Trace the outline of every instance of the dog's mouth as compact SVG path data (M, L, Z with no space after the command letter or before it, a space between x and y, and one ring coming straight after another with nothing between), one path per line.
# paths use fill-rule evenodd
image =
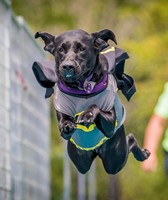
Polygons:
M74 82L78 81L80 74L81 73L72 66L70 68L70 66L68 67L62 67L61 72L60 70L60 74L62 78L65 82L71 82L69 83Z
M64 70L63 75L65 78L66 79L72 79L75 75L74 70L72 69L68 70Z
M80 78L82 73L81 68L79 65L79 64L74 63L70 62L66 63L65 62L61 64L59 68L59 75L60 75L62 80L65 82L71 83L74 82L78 82Z
M63 79L67 82L73 82L77 80L77 77L73 71L64 71L63 75Z

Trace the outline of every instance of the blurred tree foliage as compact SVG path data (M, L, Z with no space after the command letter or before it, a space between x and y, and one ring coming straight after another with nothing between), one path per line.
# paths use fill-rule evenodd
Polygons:
M12 0L13 7L17 15L22 15L35 32L40 30L58 34L69 29L76 29L80 28L85 30L91 32L106 28L112 29L116 34L118 41L118 46L128 52L130 57L126 64L126 72L134 77L136 84L137 92L129 103L122 99L127 109L126 128L127 132L133 132L142 145L145 128L152 113L155 104L159 95L163 88L163 84L168 80L168 58L167 54L168 48L168 0L148 0L144 1L138 0L88 0L34 0L25 1L21 0ZM162 150L160 147L159 154L160 165L158 169L155 173L148 175L141 171L139 163L134 160L131 155L125 168L118 175L120 182L120 200L142 200L153 199L151 200L165 199L168 194L168 180L164 173L163 166L163 159ZM52 199L61 199L61 195L63 191L62 186L62 162L61 157L62 153L61 140L57 128L55 114L52 108L51 117L52 115L51 154L51 183ZM108 182L109 176L104 171L101 162L97 161L97 200L108 199Z

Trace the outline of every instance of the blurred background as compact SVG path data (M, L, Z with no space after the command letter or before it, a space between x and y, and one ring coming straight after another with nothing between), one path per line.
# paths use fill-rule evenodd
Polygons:
M34 34L38 31L45 31L56 35L61 33L70 29L83 29L90 33L106 28L110 29L115 33L118 43L118 47L128 52L130 58L126 63L126 73L130 74L135 80L137 91L129 103L123 97L123 102L127 108L126 133L133 132L142 147L143 144L144 132L159 95L163 89L164 84L168 79L168 58L167 54L168 48L168 0L148 0L144 1L138 0L58 0L31 0L27 1L19 0L13 0L7 3L7 7L13 10L16 16L22 16L31 30L31 34ZM107 175L104 170L100 159L96 159L93 171L91 174L93 177L92 182L96 186L91 188L95 191L95 195L91 196L89 190L91 186L89 182L89 175L80 179L85 181L81 187L85 187L85 195L79 198L79 178L75 168L69 162L65 164L65 155L63 142L58 131L57 122L52 102L46 101L39 103L47 108L42 111L39 108L33 112L42 112L44 116L43 120L38 122L38 127L36 140L41 137L45 128L47 133L49 123L47 119L49 112L51 119L51 124L49 138L46 137L47 143L45 143L45 135L42 140L45 147L41 146L37 148L42 155L40 148L49 153L51 157L45 158L39 165L45 164L46 168L44 167L39 173L43 174L43 170L48 170L50 175L47 176L40 182L47 191L46 197L40 198L38 196L26 199L62 200L65 196L65 182L66 178L70 177L67 187L68 194L68 198L72 200L76 199L105 200L145 200L149 199L156 200L162 200L167 198L168 194L168 177L166 177L163 164L163 151L161 145L158 152L159 160L159 166L155 172L148 174L142 171L139 163L130 155L127 163L123 170L116 176ZM38 48L36 57L32 51L26 38L21 42L25 49L27 45L27 50L12 49L18 51L18 55L22 58L21 68L21 76L17 68L14 73L18 76L20 81L24 81L21 78L25 71L22 68L25 65L30 67L25 69L27 71L31 70L31 64L34 59L41 59L50 56L43 53L38 45L34 45ZM41 90L36 105L43 99L43 94L44 90ZM41 128L40 122L43 123L46 118L46 127ZM14 41L19 36L13 32L12 36ZM65 177L65 165L68 165L68 173ZM29 51L29 57L24 60L24 52L26 55ZM35 94L39 91L40 87L36 85ZM1 22L8 19L3 14ZM25 170L22 175L24 177L28 172ZM40 175L36 177L35 182L38 182ZM8 186L6 190L10 191L12 187ZM11 141L19 141L17 137ZM33 80L30 72L29 79ZM1 0L0 2L4 4L5 0ZM21 161L16 160L15 164ZM23 158L26 154L22 153ZM25 169L30 168L26 165ZM8 73L13 73L9 70ZM47 190L47 183L49 188ZM49 171L47 166L50 167Z

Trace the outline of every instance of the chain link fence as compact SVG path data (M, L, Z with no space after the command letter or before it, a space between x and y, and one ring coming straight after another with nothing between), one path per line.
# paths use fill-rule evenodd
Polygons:
M49 103L43 98L44 94L44 90L39 85L36 81L32 72L31 67L34 60L42 60L45 56L35 42L32 35L23 19L14 15L11 10L10 1L4 0L0 0L0 72L0 200L50 200L49 184L50 180L49 173L49 134L50 130L49 117Z

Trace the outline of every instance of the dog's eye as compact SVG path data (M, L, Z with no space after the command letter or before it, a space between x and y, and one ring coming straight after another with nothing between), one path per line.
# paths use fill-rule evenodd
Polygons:
M59 47L57 50L60 52L64 52L64 48L63 47Z
M79 49L79 51L85 51L85 49L82 45Z

